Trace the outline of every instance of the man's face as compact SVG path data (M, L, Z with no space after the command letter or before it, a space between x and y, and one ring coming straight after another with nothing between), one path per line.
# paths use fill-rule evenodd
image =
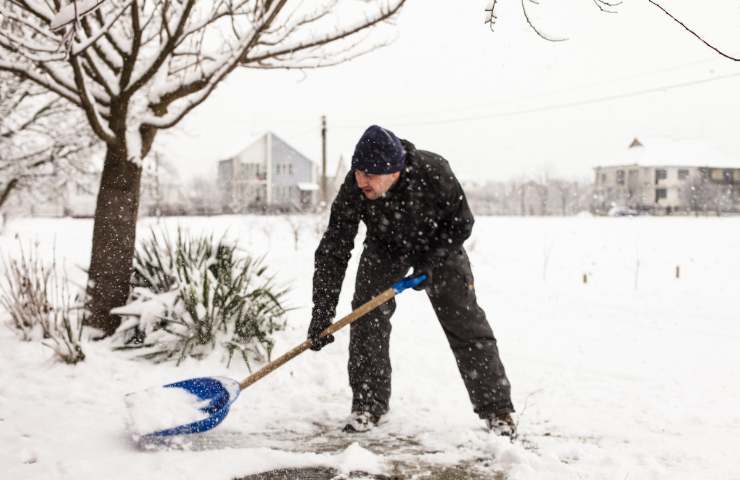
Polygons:
M375 174L367 173L361 170L355 170L355 178L358 186L368 200L374 200L379 198L385 194L393 185L400 176L400 172L396 172L387 174Z

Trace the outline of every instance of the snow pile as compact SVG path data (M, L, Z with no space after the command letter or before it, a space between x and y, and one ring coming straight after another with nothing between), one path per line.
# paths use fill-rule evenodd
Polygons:
M336 457L336 467L341 473L348 474L352 472L362 472L370 474L377 475L384 473L384 466L383 462L378 455L354 442Z
M127 409L127 425L134 436L140 436L207 419L208 414L201 410L209 405L210 400L202 400L184 389L175 387L158 387L128 394L123 398Z

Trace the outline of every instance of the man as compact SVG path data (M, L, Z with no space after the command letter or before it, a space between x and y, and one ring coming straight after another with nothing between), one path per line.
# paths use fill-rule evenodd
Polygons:
M461 187L444 158L433 153L416 149L410 142L398 139L393 133L378 126L371 126L366 130L357 144L352 160L352 170L347 176L332 205L329 224L315 253L315 270L313 280L313 312L308 334L313 343L312 349L318 350L335 339L331 336L321 338L320 333L331 324L360 220L366 224L367 232L357 274L352 308L357 308L401 278L413 267L414 275L425 274L428 279L416 289L425 289L450 344L475 411L487 424L490 430L502 435L515 436L515 426L510 415L514 410L510 396L510 385L500 359L495 338L483 311L477 304L470 264L462 243L470 236L474 220ZM389 353L390 320L396 303L392 300L351 324L348 371L353 395L351 419L343 429L348 432L367 431L387 412L391 391L391 367Z

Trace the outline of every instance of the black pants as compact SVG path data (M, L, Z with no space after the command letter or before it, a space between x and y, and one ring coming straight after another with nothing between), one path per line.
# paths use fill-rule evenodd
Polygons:
M475 412L483 419L494 413L513 412L509 382L500 358L495 337L483 311L477 303L469 260L463 249L451 255L446 263L433 271L433 283L427 293L452 350ZM395 309L395 300L390 300L351 325L349 360L348 368L353 397L352 411L367 411L379 416L387 412L391 391L391 366L389 353L390 319ZM357 308L404 276L412 263L366 247L360 261L352 307Z

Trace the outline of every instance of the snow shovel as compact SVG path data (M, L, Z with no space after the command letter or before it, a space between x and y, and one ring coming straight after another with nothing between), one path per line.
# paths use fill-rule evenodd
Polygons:
M312 346L312 341L308 339L302 343L266 365L240 382L226 377L199 377L165 385L155 390L184 398L191 408L180 409L188 418L186 423L170 428L147 430L147 423L143 423L142 437L160 437L205 432L217 426L226 416L232 403L236 400L240 392L308 349ZM404 278L356 309L321 332L320 337L324 337L332 334L388 301L406 289L415 287L426 280L426 275ZM165 414L177 415L178 409L167 406ZM126 402L133 417L135 405L127 400ZM147 410L156 405L147 405L143 403L142 407ZM197 420L193 421L192 410L196 413ZM142 395L143 402L147 402L147 397ZM153 408L155 416L161 414ZM177 424L177 419L173 419L173 424ZM137 395L130 394L125 397Z

